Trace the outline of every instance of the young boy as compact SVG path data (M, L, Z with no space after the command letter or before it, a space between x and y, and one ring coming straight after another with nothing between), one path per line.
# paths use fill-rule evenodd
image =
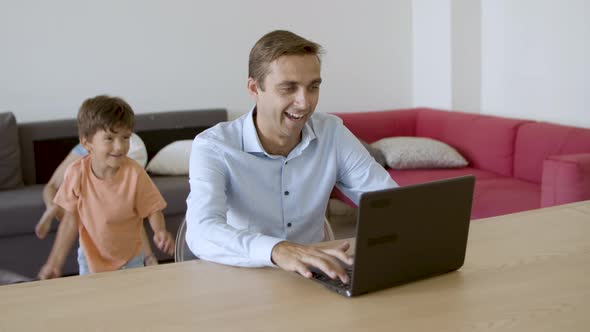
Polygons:
M116 97L98 96L84 101L78 113L78 127L81 144L88 151L88 155L72 163L66 170L63 182L55 196L54 203L64 210L64 217L60 224L55 242L49 257L39 274L40 279L59 277L66 257L77 236L79 237L78 261L81 275L134 267L144 266L141 235L143 219L147 217L154 232L154 241L160 250L173 254L174 242L171 234L166 230L162 210L167 204L143 168L137 163L126 156L129 146L129 139L135 122L133 110L125 101Z
M51 225L54 219L62 220L64 213L63 209L57 205L53 203L56 194L63 181L65 171L69 165L87 155L88 153L81 144L77 144L55 170L50 179L43 189L43 200L47 208L35 227L36 236L40 239L44 239L50 231ZM145 230L142 226L142 239L144 254L144 260L145 266L155 265L159 264L152 250ZM133 133L130 139L130 149L128 156L133 158L132 153L134 142L137 146L139 138Z

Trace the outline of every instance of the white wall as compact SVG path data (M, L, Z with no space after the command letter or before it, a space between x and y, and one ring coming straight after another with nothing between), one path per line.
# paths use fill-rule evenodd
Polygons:
M296 2L262 0L172 1L108 0L92 2L70 0L38 1L28 0L16 1L0 0L0 110L12 110L20 122L73 117L83 99L101 93L119 95L127 99L138 113L177 109L220 107L228 108L232 118L249 110L252 103L246 91L247 61L249 50L257 39L270 30L282 28L291 30L323 45L327 52L323 60L322 76L324 80L318 111L351 111L407 107L412 104L411 0L331 1L300 0Z
M418 106L424 106L447 109L451 108L452 95L451 90L451 47L450 0L412 0L413 64L413 105Z
M452 109L457 110L478 113L481 109L481 2L478 0L452 0L450 13L451 19L451 61Z
M482 0L482 113L535 119L580 126L590 127L590 1L584 0Z

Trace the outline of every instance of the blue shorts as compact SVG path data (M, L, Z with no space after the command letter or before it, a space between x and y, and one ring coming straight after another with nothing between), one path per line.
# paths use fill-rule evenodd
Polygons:
M132 258L124 265L119 269L121 270L131 268L144 267L144 255L143 250L139 255ZM83 250L80 246L78 249L78 257L79 271L79 275L83 275L90 274L85 255Z

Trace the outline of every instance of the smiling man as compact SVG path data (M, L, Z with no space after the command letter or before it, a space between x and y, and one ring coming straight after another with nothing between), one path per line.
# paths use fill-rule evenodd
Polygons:
M247 88L256 103L252 111L233 121L220 124L198 135L194 140L191 154L189 179L191 191L187 200L187 243L192 252L200 258L226 264L251 267L276 266L289 271L295 271L306 277L311 277L310 266L320 269L333 278L348 282L348 277L339 261L349 264L353 261L346 253L349 245L345 242L321 243L324 236L323 228L325 212L332 189L336 185L350 198L357 203L362 192L388 188L396 186L392 179L342 123L340 119L332 115L314 112L318 101L322 81L320 60L321 46L288 31L277 30L266 34L255 44L250 53Z

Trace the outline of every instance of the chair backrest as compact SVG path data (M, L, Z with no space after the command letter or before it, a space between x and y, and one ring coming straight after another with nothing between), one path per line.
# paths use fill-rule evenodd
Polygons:
M184 219L179 228L177 234L175 244L175 252L174 256L175 262L179 262L198 259L192 252L189 248L186 242L186 219Z

